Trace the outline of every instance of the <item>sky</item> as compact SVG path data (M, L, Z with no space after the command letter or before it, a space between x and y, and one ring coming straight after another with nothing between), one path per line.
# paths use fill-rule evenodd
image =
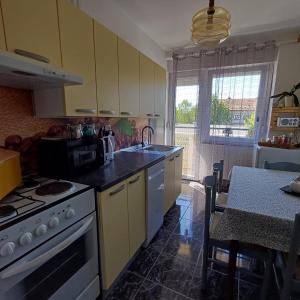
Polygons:
M219 78L213 78L212 87L212 93L217 94L219 99L228 99L229 97L233 99L242 99L257 98L259 89L260 79L260 74L253 75L230 76ZM177 86L176 91L176 107L182 100L187 99L196 105L198 100L198 85L186 85L184 86Z

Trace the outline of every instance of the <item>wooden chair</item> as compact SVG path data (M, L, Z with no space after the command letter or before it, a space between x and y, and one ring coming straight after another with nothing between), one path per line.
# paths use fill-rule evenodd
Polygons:
M298 255L300 248L300 213L295 215L295 221L294 223L293 232L288 254L284 253L278 253L277 259L278 265L274 266L276 282L279 289L280 295L280 300L289 300L294 293L298 293L298 297L299 297L300 293L300 258ZM299 298L293 298L298 300Z
M293 163L289 162L279 162L269 163L268 161L264 161L264 169L278 170L282 171L299 172L300 172L300 164Z
M227 205L227 200L228 196L227 192L228 192L229 181L223 179L224 161L225 160L219 160L221 161L213 164L213 168L214 174L216 171L217 192L216 201L215 199L216 204L216 208L219 212L220 211L224 210Z
M216 182L217 178L215 172L212 176L208 176L204 178L205 194L205 209L204 232L203 248L202 263L202 275L201 288L202 292L205 292L207 288L207 280L209 261L209 254L213 252L210 250L214 247L229 250L229 241L224 241L213 239L210 236L212 232L222 216L223 212L219 212L214 202L216 190L217 183ZM268 251L264 248L259 246L249 245L250 244L239 243L239 248L238 253L243 255L264 261L266 266L265 271L263 282L263 286L261 292L260 299L267 299L267 291L272 273L272 269L274 261L274 253Z

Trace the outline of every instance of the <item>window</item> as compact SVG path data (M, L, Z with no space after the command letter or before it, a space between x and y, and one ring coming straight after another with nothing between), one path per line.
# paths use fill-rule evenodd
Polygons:
M208 99L206 105L210 108L206 118L204 114L202 118L206 119L203 136L205 142L209 142L213 141L221 143L225 142L230 143L246 143L253 144L255 136L256 124L259 119L257 113L259 103L260 95L264 86L264 67L254 67L244 67L242 72L240 68L232 70L214 71L209 72Z

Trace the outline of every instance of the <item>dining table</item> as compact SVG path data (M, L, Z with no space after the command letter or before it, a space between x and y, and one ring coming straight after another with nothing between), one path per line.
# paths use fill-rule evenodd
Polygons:
M291 172L248 167L234 166L232 170L230 184L226 209L219 220L211 234L211 238L219 240L230 241L229 268L229 294L233 293L236 253L238 249L238 243L244 243L258 245L270 249L288 252L294 223L295 214L300 212L300 197L282 191L281 188L288 185L293 180L297 178L300 174L296 172Z

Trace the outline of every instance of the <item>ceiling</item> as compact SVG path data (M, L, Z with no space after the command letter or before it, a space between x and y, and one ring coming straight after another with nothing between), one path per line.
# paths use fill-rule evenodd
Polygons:
M190 32L191 18L198 10L208 5L208 1L200 0L112 0L119 5L124 13L150 37L159 45L166 50L182 47L190 44ZM280 29L291 28L300 26L300 0L294 0L216 0L215 5L222 6L230 11L232 18L232 26L231 33L233 36L257 33L264 31L271 31Z

